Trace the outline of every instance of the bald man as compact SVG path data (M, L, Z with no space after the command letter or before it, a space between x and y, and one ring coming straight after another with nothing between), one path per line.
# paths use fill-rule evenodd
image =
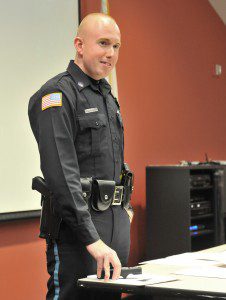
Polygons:
M105 270L105 280L109 280L110 272L110 266L114 267L113 279L117 279L120 275L121 265L126 265L128 260L130 241L130 221L127 208L130 192L122 184L121 178L124 173L123 125L119 105L116 98L112 95L110 86L104 78L111 72L117 62L121 41L120 30L113 18L103 14L89 14L81 23L74 41L76 52L75 60L70 62L66 72L59 74L44 84L31 98L29 104L29 113L30 123L39 148L42 172L49 189L52 193L51 206L54 216L59 220L57 236L53 236L44 230L41 230L41 236L47 239L47 266L49 275L47 299L60 299L64 300L77 299L120 299L120 295L116 294L97 293L80 290L76 287L76 281L80 278L96 273L100 278L101 270ZM48 215L43 209L42 213L48 219Z

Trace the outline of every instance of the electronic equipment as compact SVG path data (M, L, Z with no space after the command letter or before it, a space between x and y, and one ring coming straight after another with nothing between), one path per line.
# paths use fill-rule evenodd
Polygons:
M202 230L206 228L206 225L202 224L196 224L198 225L193 225L189 226L190 232L197 231L198 230Z
M203 215L212 213L212 208L211 201L198 201L196 202L192 202L190 203L191 211L191 216Z
M190 199L191 204L192 203L195 202L199 202L206 201L206 196L204 195L197 195L193 196L193 194Z
M192 174L190 177L190 187L193 188L202 188L211 187L211 175L209 174Z

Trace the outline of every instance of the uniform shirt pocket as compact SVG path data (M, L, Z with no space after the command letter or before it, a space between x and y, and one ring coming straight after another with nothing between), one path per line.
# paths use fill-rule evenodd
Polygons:
M107 122L106 117L104 114L98 113L91 113L86 115L78 116L78 120L80 131L78 134L76 143L78 150L81 154L88 154L94 156L99 156L100 154L100 148L101 140L105 138L105 129Z
M88 128L98 129L101 127L106 126L106 118L104 114L99 114L101 113L95 114L91 113L83 116L78 116L78 119L80 128L82 131Z

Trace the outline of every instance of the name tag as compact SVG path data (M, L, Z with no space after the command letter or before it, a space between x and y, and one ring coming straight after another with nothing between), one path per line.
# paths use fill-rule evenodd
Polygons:
M90 109L85 109L85 113L90 113L98 111L98 108L88 108Z

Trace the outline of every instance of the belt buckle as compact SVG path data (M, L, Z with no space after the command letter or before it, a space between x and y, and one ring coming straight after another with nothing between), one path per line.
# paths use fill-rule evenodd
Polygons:
M115 188L113 200L111 205L121 205L123 197L123 188L125 187L121 186L116 186Z

